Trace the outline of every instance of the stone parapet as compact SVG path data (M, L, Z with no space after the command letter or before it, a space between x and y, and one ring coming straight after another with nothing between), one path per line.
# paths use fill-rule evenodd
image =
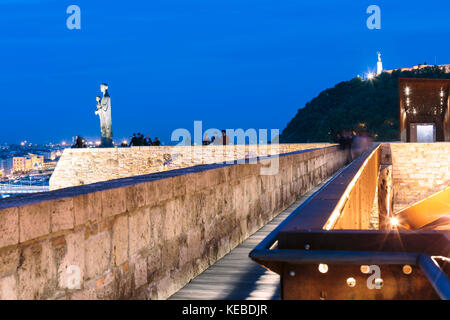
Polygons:
M344 166L348 155L334 146L310 151L299 151L273 158L278 160L278 170L271 175L261 175L262 163L212 164L102 182L37 194L0 200L0 299L166 299L294 202L297 198ZM100 150L95 155L111 152ZM84 152L71 150L72 154Z
M221 146L176 146L112 148L65 149L50 180L50 190L54 190L69 187L116 179L172 170L200 165L224 162L269 155L280 154L309 149L322 148L331 144L314 144L235 145Z

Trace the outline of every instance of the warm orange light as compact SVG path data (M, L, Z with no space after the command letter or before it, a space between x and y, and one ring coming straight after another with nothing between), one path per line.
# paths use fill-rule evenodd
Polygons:
M395 227L399 225L399 221L398 218L394 217L392 217L391 219L390 217L390 222L391 226Z

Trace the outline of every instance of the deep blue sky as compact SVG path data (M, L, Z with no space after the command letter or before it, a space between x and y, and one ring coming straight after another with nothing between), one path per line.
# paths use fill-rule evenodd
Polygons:
M385 69L406 67L425 62L450 63L450 26L449 22L450 0L379 1L271 0L152 0L140 1L70 0L0 0L0 142L19 142L26 139L38 143L68 140L77 133L91 138L99 135L99 119L94 113L100 82L109 82L112 102L112 116L115 139L120 140L138 131L155 136L168 143L172 131L177 128L193 129L193 120L203 120L203 128L284 128L300 107L313 98L322 90L375 68L377 51L381 50ZM81 30L67 30L66 25L66 9L71 3L81 6ZM381 6L382 30L368 30L366 8L372 4Z

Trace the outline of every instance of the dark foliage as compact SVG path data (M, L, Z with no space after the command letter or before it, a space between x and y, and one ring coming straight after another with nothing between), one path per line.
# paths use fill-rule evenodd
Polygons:
M410 71L402 71L398 70L391 73L384 73L370 80L363 80L359 77L339 83L333 88L326 89L297 112L296 116L291 120L281 134L280 142L287 143L319 142L334 141L337 132L348 129L354 129L374 134L377 141L393 141L398 140L398 78L450 78L450 74L437 67L429 67Z

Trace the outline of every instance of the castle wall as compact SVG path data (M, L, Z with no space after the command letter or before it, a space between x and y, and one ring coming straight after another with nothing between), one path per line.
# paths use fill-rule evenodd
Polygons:
M301 151L277 157L278 170L269 175L260 174L268 166L263 163L252 163L228 165L209 165L103 182L14 198L0 200L0 299L166 299L294 202L297 198L341 168L346 163L348 155L334 146L317 150Z
M243 146L236 145L222 146L177 146L113 148L65 149L50 180L50 190L94 183L102 181L166 171L200 165L250 158L272 154L281 154L296 151L330 146L330 144L318 143L314 144L249 145Z

